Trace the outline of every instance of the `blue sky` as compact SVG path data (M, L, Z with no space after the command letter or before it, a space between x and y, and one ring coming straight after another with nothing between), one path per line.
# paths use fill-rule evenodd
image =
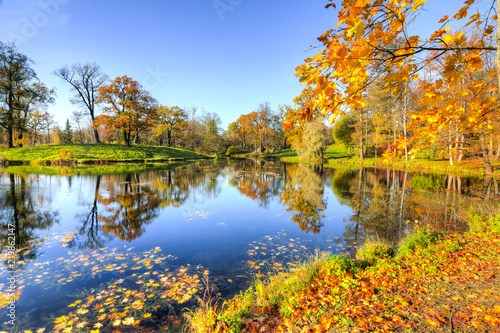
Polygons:
M61 126L77 107L68 102L71 96L69 87L51 73L59 67L76 63L96 62L111 79L125 74L138 81L163 105L196 106L220 115L224 126L256 108L260 102L269 101L273 110L280 104L290 104L303 88L294 76L296 67L307 57L314 55L315 50L309 51L311 45L318 45L316 38L335 24L336 16L334 9L325 9L326 0L139 0L0 0L0 41L18 40L18 49L35 61L34 67L41 81L57 90L57 100L49 109ZM416 27L424 31L451 9L460 8L461 0L430 0L427 12L415 22Z
M163 105L194 106L219 113L225 126L243 114L253 111L260 102L269 101L274 109L278 104L289 103L301 90L301 85L294 76L295 68L312 52L306 52L311 44L316 44L316 38L332 25L333 11L324 9L324 1L298 0L289 1L229 0L214 1L170 0L159 1L95 0L43 0L39 1L5 0L0 3L0 40L19 39L18 48L35 61L34 67L41 81L57 90L56 103L48 108L61 125L76 107L69 102L70 88L51 73L57 68L75 63L95 62L112 78L121 75L127 75L138 81Z

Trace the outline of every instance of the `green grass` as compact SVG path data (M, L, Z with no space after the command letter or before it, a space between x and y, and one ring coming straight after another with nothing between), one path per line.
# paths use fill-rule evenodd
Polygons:
M362 166L370 168L377 168L392 169L408 171L424 171L428 173L445 174L457 176L478 176L480 177L484 175L484 165L482 160L478 158L472 158L462 161L458 164L452 166L447 159L429 159L435 154L425 152L418 155L416 159L410 160L406 162L403 157L395 160L390 163L384 162L381 157L368 156L363 160L359 160L359 150L354 149L354 153L350 153L348 149L343 145L332 145L325 148L324 153L324 159L328 160L324 167L337 168L345 165L358 166ZM270 154L262 154L258 156L267 157L274 157L286 162L308 162L306 161L300 161L296 152L290 149L285 150ZM497 167L492 176L500 177L500 161L491 161L493 168Z
M98 161L129 162L135 161L146 162L171 160L190 159L209 158L210 156L186 150L174 148L156 146L136 145L129 147L123 145L113 144L72 144L68 145L49 145L8 149L0 151L0 159L11 161L38 164L44 164L44 162L64 160L72 160L81 163L90 163Z
M354 157L343 145L332 145L325 148L323 153L324 155L324 159L346 159ZM286 162L299 162L299 158L298 154L294 151L290 149L286 149L278 152L266 154L262 154L259 156L269 157L273 157L278 158Z

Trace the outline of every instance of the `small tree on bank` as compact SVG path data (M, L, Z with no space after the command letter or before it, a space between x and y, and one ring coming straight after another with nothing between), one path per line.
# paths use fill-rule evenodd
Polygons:
M71 144L73 141L73 134L69 120L70 119L67 119L66 124L64 130L60 131L59 134L59 140L61 144Z
M323 161L323 148L327 141L328 137L327 133L327 129L322 119L319 118L306 124L303 131L301 140L296 149L300 159L303 160L311 160L319 157L321 164Z

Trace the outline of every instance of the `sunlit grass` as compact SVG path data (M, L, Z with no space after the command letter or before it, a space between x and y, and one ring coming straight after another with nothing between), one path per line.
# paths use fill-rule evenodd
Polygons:
M96 161L148 161L176 159L186 159L207 158L210 156L182 149L157 146L135 145L128 147L117 144L71 144L69 145L51 145L6 149L0 152L0 159L5 159L11 161L30 162L34 163L41 162L61 160L73 160L82 163Z

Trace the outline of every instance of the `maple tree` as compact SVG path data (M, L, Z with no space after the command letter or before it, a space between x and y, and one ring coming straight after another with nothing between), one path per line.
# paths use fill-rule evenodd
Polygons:
M105 83L108 79L107 75L101 73L99 65L89 63L85 64L75 64L70 67L66 66L56 70L54 74L59 77L64 81L71 85L72 90L76 93L71 101L73 104L82 105L87 109L93 123L97 115L95 109L96 103L99 98L99 90ZM93 128L94 133L95 143L101 143L97 128Z
M139 83L126 76L116 78L111 84L103 86L99 90L100 96L95 103L105 103L108 105L103 108L104 114L98 117L95 124L96 126L103 125L108 128L115 128L120 130L124 137L125 145L131 146L131 137L135 134L135 140L138 144L139 133L151 127L155 122L156 117L155 110L156 101L152 98L148 92L143 89Z
M494 22L499 19L494 13L499 4L494 1L484 14L471 13L475 0L466 0L464 6L451 16L447 15L440 20L441 27L430 36L409 35L409 27L427 0L398 1L394 0L360 0L358 1L342 1L342 8L338 12L338 22L335 27L318 38L323 45L322 49L314 56L306 59L304 64L298 67L296 74L306 86L306 104L300 115L299 121L309 121L318 110L332 122L339 116L348 111L361 109L366 106L366 94L369 86L381 78L386 82L385 88L394 95L410 82L418 79L422 69L430 65L437 59L442 58L443 64L442 79L423 86L422 99L428 101L434 98L441 98L441 108L434 108L434 116L426 118L430 129L425 132L427 136L436 136L443 121L449 121L443 113L446 110L453 110L456 106L454 101L447 102L443 98L439 90L445 83L454 86L466 75L484 68L484 55L495 51L500 54L499 39L494 38L494 32L499 24ZM467 110L475 112L469 117L467 127L479 135L486 174L491 174L492 170L485 150L484 123L493 117L497 109L494 94L481 99L480 93L485 89L492 93L493 91L477 80L472 80L462 92L472 98ZM450 32L451 24L465 19L464 27L472 28L477 32L478 38L469 38L462 32ZM491 69L490 74L500 80L499 70ZM335 7L335 0L330 0L327 7ZM496 67L500 69L500 57L497 56ZM387 156L394 158L396 152L388 152ZM418 146L411 152L416 153Z

